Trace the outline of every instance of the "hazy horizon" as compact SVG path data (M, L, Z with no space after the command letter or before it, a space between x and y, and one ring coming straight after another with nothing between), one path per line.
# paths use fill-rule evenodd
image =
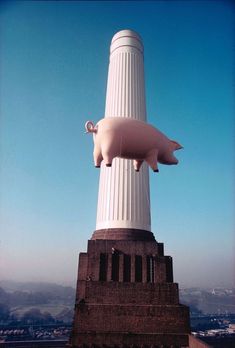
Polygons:
M0 214L1 223L0 246L0 279L10 279L20 281L49 281L57 283L76 284L79 251L85 253L88 241L95 229L99 174L99 170L94 168L92 159L93 145L92 139L84 134L84 125L87 120L98 121L104 113L110 41L117 31L129 28L139 33L143 40L145 52L145 79L148 122L154 125L185 148L177 153L178 166L159 166L159 174L150 172L150 185L152 229L157 241L164 243L165 254L173 257L174 280L181 287L234 287L234 229L234 167L235 156L234 139L234 64L235 60L234 45L235 6L230 1L156 1L108 1L46 1L2 1L0 5L1 35L0 70L1 131Z
M75 289L76 289L76 284L77 278L75 282L57 282L38 280L39 281L33 280L35 281L29 280L20 280L18 281L14 279L1 279L0 282L0 287L2 286L1 283L6 283L23 284L21 285L28 284L35 284L56 285L66 287L71 287ZM221 289L233 289L235 288L234 284L232 284L229 286L199 286L201 285L195 286L182 286L182 284L177 284L179 285L179 289L183 290L184 289L196 288L204 290Z

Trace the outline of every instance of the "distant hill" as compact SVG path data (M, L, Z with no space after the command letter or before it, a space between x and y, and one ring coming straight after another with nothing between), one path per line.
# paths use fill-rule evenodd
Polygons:
M220 288L212 289L190 288L186 289L180 289L180 300L182 304L190 305L190 310L192 314L201 314L199 313L208 314L235 314L235 288L229 289Z
M0 281L0 320L6 321L15 319L26 320L48 323L54 320L59 320L65 322L72 322L73 311L75 300L75 289L71 287L48 283L4 281Z
M73 306L75 299L75 289L71 287L65 286L49 283L24 282L4 281L0 281L0 303L6 303L9 307L27 305L33 305L53 303L57 303L65 305Z
M0 287L4 289L5 291L9 292L16 291L37 292L42 292L55 293L62 296L67 295L74 295L75 291L74 287L69 286L57 285L59 284L44 282L20 282L9 280L3 280L1 281L0 282Z

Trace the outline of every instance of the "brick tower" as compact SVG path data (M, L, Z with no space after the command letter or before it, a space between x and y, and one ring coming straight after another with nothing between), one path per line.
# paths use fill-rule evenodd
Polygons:
M100 176L96 229L88 243L87 253L80 253L74 321L70 344L73 348L84 347L187 347L189 343L190 324L188 307L184 306L179 303L178 285L173 282L172 257L164 255L163 244L157 242L151 230L148 168L145 162L138 173L134 171L130 160L115 158L111 168L106 167L102 161ZM105 112L105 117L128 117L146 121L146 111L144 85L143 44L138 34L129 30L124 30L119 32L113 37L110 50L110 57Z

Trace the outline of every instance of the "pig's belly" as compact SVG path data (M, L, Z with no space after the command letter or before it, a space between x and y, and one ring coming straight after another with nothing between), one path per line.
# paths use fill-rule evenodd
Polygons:
M137 152L139 153L128 152L124 151L126 152L121 152L120 156L117 157L128 159L131 159L144 160L146 156L146 152Z

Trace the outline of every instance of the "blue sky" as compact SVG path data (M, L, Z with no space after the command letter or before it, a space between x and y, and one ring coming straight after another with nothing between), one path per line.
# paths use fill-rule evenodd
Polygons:
M230 1L172 1L58 2L10 2L1 2L0 9L1 35L1 88L0 92L1 106L1 202L0 275L5 279L53 281L61 283L75 284L77 270L78 252L86 250L86 243L95 228L99 171L93 167L92 154L93 148L92 139L84 134L84 123L89 119L96 121L103 117L104 111L110 41L116 32L123 29L133 29L141 35L145 49L145 72L148 121L184 146L184 150L176 152L180 162L178 166L160 166L160 174L150 173L152 228L157 240L165 243L165 252L173 257L175 280L182 286L231 286L233 282L234 254L234 64L234 7Z

